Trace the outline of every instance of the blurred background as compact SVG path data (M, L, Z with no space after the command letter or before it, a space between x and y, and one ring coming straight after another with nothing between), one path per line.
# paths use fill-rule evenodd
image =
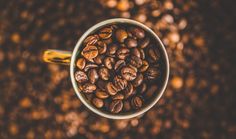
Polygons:
M0 139L40 139L59 138L78 139L87 138L91 139L116 138L123 138L127 139L136 138L149 139L153 138L170 139L236 139L235 84L235 53L236 35L234 29L236 16L235 7L235 2L219 0L95 0L19 0L15 1L7 0L0 0ZM169 55L171 71L169 83L164 95L156 105L142 117L126 120L111 120L97 116L81 104L73 90L69 76L69 67L43 63L41 59L42 52L46 49L72 50L80 36L91 26L103 20L117 17L122 17L136 20L145 24L155 31L164 43Z

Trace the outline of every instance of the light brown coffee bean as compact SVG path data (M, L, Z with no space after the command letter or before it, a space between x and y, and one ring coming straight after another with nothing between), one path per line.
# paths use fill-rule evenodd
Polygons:
M104 64L108 69L112 69L114 64L115 64L115 59L111 57L106 57L104 60Z
M87 81L88 79L88 78L85 72L81 71L76 71L75 74L75 80L79 83L83 83Z
M116 95L118 91L116 87L114 86L112 82L108 82L106 86L106 89L107 93L108 93L113 96L114 95Z
M117 29L115 33L116 38L118 42L123 43L124 41L128 36L127 32L123 29Z
M141 58L138 57L133 55L133 56L130 57L129 62L129 63L135 67L139 68L140 67L142 66L142 62Z
M157 68L149 67L145 74L146 74L147 79L151 80L155 80L156 79L160 76L160 72Z
M107 49L107 44L102 41L98 41L97 44L98 53L101 54L102 54L106 53Z
M105 99L109 97L109 93L108 95L105 91L99 90L97 90L95 94L98 98L103 99Z
M138 43L136 39L132 38L127 38L125 41L126 46L129 48L137 47Z
M91 83L84 83L86 84L82 85L82 91L85 93L91 93L96 90L96 85L95 85Z
M130 81L134 80L136 78L137 74L137 73L133 68L127 67L123 67L121 70L121 75L125 80Z
M98 65L90 63L89 63L85 66L84 70L86 73L89 69L96 68L98 67Z
M114 66L114 68L117 72L118 71L123 67L125 66L125 61L123 60L118 60Z
M98 50L96 46L92 45L88 45L82 50L81 55L85 57L84 58L90 61L98 55Z
M103 63L102 62L104 58L104 56L102 55L98 55L98 56L94 58L94 62L99 65Z
M143 75L142 74L138 74L137 77L132 81L134 82L132 82L134 87L138 87L140 84L141 86L141 84L143 81Z
M116 44L111 44L108 48L108 55L112 55L115 54L119 46Z
M147 50L149 51L148 52L149 56L153 59L151 60L158 61L160 58L160 54L159 49L158 51L156 47L156 49L152 48L151 48Z
M134 36L140 39L143 39L145 36L145 31L142 29L138 27L131 27L129 30Z
M142 63L143 63L139 70L141 72L145 72L149 67L149 63L145 60L143 60Z
M86 64L86 60L83 58L79 58L76 63L77 68L80 68L78 69L83 70Z
M100 78L104 80L108 80L110 76L109 71L106 67L103 67L99 69L99 74Z
M145 39L140 42L139 47L143 49L147 47L150 43L150 39L151 38L147 37Z
M86 38L83 42L85 46L88 45L92 45L97 44L95 43L99 40L99 36L97 35L91 35L87 37Z
M92 103L93 103L95 107L100 108L101 108L105 105L104 104L103 100L95 97L95 98L92 99Z
M122 110L123 106L123 102L120 100L115 100L113 101L112 101L109 108L111 113L118 113Z
M114 82L113 82L118 91L122 90L127 87L128 83L126 80L122 79L122 77L121 76L117 76L114 78Z
M126 99L133 95L134 93L134 88L132 84L130 83L128 83L127 87L122 91L125 97L125 99Z
M138 109L142 107L143 105L143 100L140 96L136 96L131 99L131 104L134 109Z
M124 95L120 93L115 94L117 95L112 96L112 99L115 100L123 100L124 99Z
M124 47L120 48L117 52L117 54L116 54L118 58L124 60L129 54L130 50L126 48L122 48Z
M131 54L140 58L142 57L139 55L141 55L139 49L138 48L134 48L131 50Z
M111 27L106 27L102 29L98 32L100 33L98 34L101 39L107 39L111 37L112 35L112 31L113 31Z
M94 84L98 79L99 77L96 69L90 69L88 72L88 76L90 80L90 82Z

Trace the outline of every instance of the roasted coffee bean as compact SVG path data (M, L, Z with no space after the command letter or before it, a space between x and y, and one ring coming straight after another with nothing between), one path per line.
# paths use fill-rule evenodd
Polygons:
M138 27L131 27L129 31L136 37L140 39L144 38L145 36L145 31L142 29Z
M126 48L120 48L117 52L117 57L120 59L124 60L129 54L130 50Z
M112 96L112 99L115 100L123 100L124 99L124 95L120 93L115 94L117 95Z
M104 64L108 69L112 69L114 64L115 64L115 59L111 57L106 57L104 60Z
M133 55L133 56L130 57L129 62L129 63L135 67L139 68L140 67L142 66L142 62L141 58L138 57Z
M107 49L107 44L102 41L98 41L97 44L98 53L101 54L102 54L106 53Z
M96 90L96 85L95 85L91 83L84 83L86 84L82 85L82 91L85 93L91 93Z
M108 45L112 43L113 42L112 37L109 38L102 41Z
M112 55L115 54L119 46L117 44L113 44L109 46L108 49L108 55Z
M110 108L110 112L113 113L118 113L122 110L123 106L123 102L120 100L115 100L113 101L112 101L109 108Z
M145 72L149 67L149 63L145 60L143 60L142 63L142 65L139 70L141 72Z
M124 41L128 36L127 32L123 29L118 29L117 31L116 29L115 35L118 42L123 43Z
M136 72L138 72L138 69L137 68L130 64L126 65L131 68Z
M151 60L158 61L160 57L160 53L159 50L153 48L149 48L151 49L148 49L148 52L149 56L153 59Z
M98 79L98 77L99 77L96 69L90 69L88 72L88 76L90 80L90 82L94 84Z
M140 54L140 58L143 59L145 59L145 53L143 49L139 49Z
M102 62L104 57L103 55L98 55L98 56L94 58L94 62L99 65L103 63Z
M132 82L134 87L138 87L140 84L141 86L141 84L143 81L143 75L142 74L138 74L137 77L132 81L134 82Z
M126 111L130 111L131 107L130 103L127 99L125 102L124 100L124 110Z
M75 80L79 83L83 83L87 81L88 79L88 78L85 72L81 71L76 71L75 74Z
M112 94L112 96L117 94L118 90L113 84L114 83L110 82L109 83L108 82L106 86L106 90L111 96Z
M87 37L85 37L87 38L83 41L84 45L92 45L97 44L95 43L99 40L99 36L97 35L92 35Z
M144 83L140 86L139 90L141 94L145 93L145 92L147 89L147 85L148 84Z
M83 58L85 58L90 61L98 55L98 50L96 46L92 45L88 45L82 50L81 55L85 57Z
M117 72L118 71L127 64L125 62L124 60L119 60L115 63L114 68Z
M102 29L98 32L100 33L98 34L101 39L107 39L111 37L112 35L112 31L113 31L111 27L106 27Z
M125 97L125 99L126 99L133 95L134 91L134 88L132 84L130 83L128 83L127 87L122 91Z
M95 94L98 98L103 99L105 99L109 97L109 93L108 95L105 91L99 90L97 90Z
M104 103L102 99L97 98L93 98L92 100L92 104L93 103L95 107L100 108L104 106Z
M110 76L109 71L106 67L103 67L99 69L99 74L100 78L104 80L108 80Z
M136 96L131 99L131 104L134 109L138 109L142 107L143 103L143 99L139 96Z
M107 82L103 80L99 79L98 79L97 83L97 87L103 91L105 91L106 86Z
M97 66L99 65L89 63L89 64L86 65L84 69L85 73L86 72L90 69L99 67Z
M83 70L86 64L86 60L83 58L79 58L76 63L76 66L81 70Z
M128 81L131 81L135 79L137 75L137 72L132 68L125 66L127 67L123 67L121 70L121 76Z
M93 94L92 93L89 93L85 94L86 99L90 101L91 102L93 98Z
M148 88L145 94L146 97L150 98L155 94L153 93L157 93L158 88L157 85L152 85L152 86Z
M141 58L141 56L140 52L138 48L134 48L131 50L131 54L140 58Z
M148 38L146 38L140 42L140 43L139 47L143 49L147 47L150 43L150 38L146 37Z
M149 67L145 74L146 74L147 79L151 80L155 80L156 79L160 76L160 72L157 68Z
M128 83L126 80L122 79L122 77L121 76L117 76L114 78L114 82L113 82L118 91L122 90L127 87Z
M129 48L137 47L138 44L136 39L132 38L127 38L125 41L126 46Z

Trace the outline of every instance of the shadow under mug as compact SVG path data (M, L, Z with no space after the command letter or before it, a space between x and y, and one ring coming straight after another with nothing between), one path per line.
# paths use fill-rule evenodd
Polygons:
M146 112L156 104L163 94L166 88L168 82L169 74L169 62L167 53L163 44L159 38L150 28L143 24L139 22L129 19L119 18L115 18L113 19L109 19L96 24L90 28L81 36L76 45L72 53L68 51L55 50L51 49L44 51L43 58L44 61L50 63L54 63L58 64L69 65L70 67L70 76L74 90L79 98L86 107L95 113L101 116L112 119L126 119L133 118L139 116L140 116ZM81 50L79 49L82 45L84 39L89 35L93 33L99 29L105 26L113 24L120 24L118 23L128 24L138 26L142 28L146 31L150 33L159 43L160 48L159 48L163 55L163 60L165 63L165 71L163 79L163 83L159 91L156 96L155 95L151 102L139 110L133 112L121 114L113 114L104 112L98 109L91 104L82 94L78 88L77 83L74 77L76 59Z

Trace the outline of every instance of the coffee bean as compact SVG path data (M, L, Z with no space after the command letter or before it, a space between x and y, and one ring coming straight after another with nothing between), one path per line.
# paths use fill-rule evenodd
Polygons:
M133 82L132 82L134 87L138 87L140 84L141 86L141 84L143 81L143 75L142 74L138 74L136 78L135 78Z
M128 81L131 81L135 79L137 75L137 72L133 69L129 67L123 67L121 70L121 76Z
M139 47L143 49L147 47L150 43L150 38L145 38L145 39L141 41Z
M109 46L108 49L108 55L112 55L115 54L118 48L118 45L117 44L113 44Z
M106 57L104 60L104 64L108 69L112 69L114 64L115 64L115 59L111 57Z
M107 49L107 44L102 41L98 41L97 44L98 53L101 54L102 54L106 53Z
M105 89L107 82L103 80L99 79L98 79L97 83L97 87L103 91L105 91Z
M112 99L115 100L123 100L124 99L124 95L120 93L115 94L117 95L112 96Z
M140 67L142 66L142 62L141 58L138 57L133 55L133 56L130 57L129 62L129 63L135 67L139 68Z
M151 48L147 50L149 51L148 52L149 56L153 59L151 60L158 61L160 57L160 53L157 49Z
M87 100L91 102L93 98L93 94L91 93L87 93L89 94L84 94Z
M131 104L134 109L138 109L142 107L143 103L143 99L139 96L136 96L131 99Z
M83 83L87 81L88 79L88 78L85 72L81 71L76 71L75 74L75 80L79 83Z
M143 59L145 59L145 53L143 49L139 49L140 54L140 58Z
M95 107L99 108L103 107L104 103L102 99L97 98L93 98L92 100L92 104L93 103Z
M118 92L118 89L114 86L112 82L108 82L110 83L107 83L106 87L106 91L111 95L113 96L114 95Z
M99 74L100 78L104 80L108 80L110 76L109 71L106 67L103 67L99 69Z
M126 65L131 68L136 72L138 72L138 69L137 68L130 64Z
M109 38L102 41L108 45L112 43L113 42L112 37Z
M99 77L96 69L90 69L88 72L88 76L90 80L90 82L94 84L98 79L98 77Z
M76 63L76 66L81 70L83 70L86 64L86 60L83 58L79 58Z
M127 32L123 29L118 29L117 31L116 29L115 35L118 42L123 43L124 41L128 36Z
M145 37L145 33L143 29L136 27L131 27L129 31L136 37L140 39L144 38Z
M157 68L149 67L147 71L146 70L146 75L147 79L152 80L156 79L160 76L160 72Z
M148 84L144 83L140 86L139 90L141 94L145 93L145 92L147 89L147 85Z
M113 113L118 113L122 110L123 106L123 102L120 100L115 100L111 102L110 107L110 112Z
M118 72L121 68L125 66L125 61L123 60L118 60L114 66L114 69Z
M127 38L125 41L125 43L129 49L130 48L137 47L138 44L136 39L132 38Z
M143 60L142 63L143 63L139 70L141 72L145 72L149 67L149 65L147 61L145 60Z
M97 66L99 65L89 63L89 64L86 65L84 69L85 73L86 72L90 69L99 67Z
M98 34L101 39L107 39L111 37L112 35L112 28L110 27L106 27L102 29L98 32L100 33Z
M130 50L126 48L120 48L117 52L117 57L120 59L124 60L129 54Z
M128 83L126 80L122 79L122 77L120 76L116 76L114 79L114 84L118 91L122 90L127 87Z
M104 58L104 56L102 55L98 55L98 56L94 58L94 62L99 65L103 63L102 62Z
M122 92L124 93L125 99L126 99L133 95L134 91L134 88L132 84L130 83L129 82L127 86Z
M84 83L86 84L82 85L82 91L85 93L91 93L96 90L96 85L95 85L91 83Z
M85 57L83 58L85 58L90 61L98 55L98 50L96 46L92 45L88 45L82 50L81 55Z
M97 44L95 43L99 40L99 36L97 35L92 35L87 37L85 37L87 38L83 41L84 45L92 45Z
M98 98L103 99L105 99L109 97L109 93L108 95L105 91L99 90L97 90L95 94Z
M134 48L131 50L131 54L140 58L140 54L141 56L139 49L138 48Z
M155 94L153 93L157 93L158 88L157 85L152 85L152 86L148 88L145 94L146 97L150 98Z

